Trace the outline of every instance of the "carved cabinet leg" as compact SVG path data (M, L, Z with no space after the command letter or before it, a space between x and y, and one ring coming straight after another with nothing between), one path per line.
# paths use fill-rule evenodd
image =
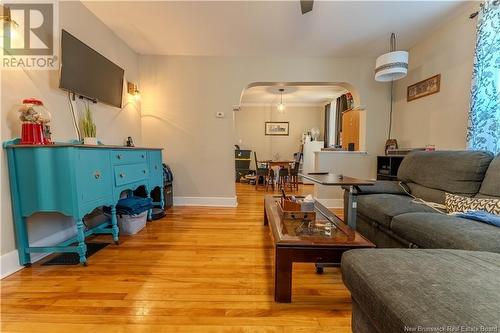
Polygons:
M117 206L113 205L111 207L111 215L112 233L113 239L116 245L119 241L119 230L117 222L116 207Z
M147 215L148 213L147 218L147 220L150 221L152 220L152 209L149 209ZM146 187L147 198L151 198L151 194L149 190L148 192L148 190Z
M85 228L82 217L81 219L79 216L76 220L77 234L78 247L77 249L80 259L80 263L84 265L85 266L87 265L87 261L86 257L87 247L85 243L85 232L84 228Z
M165 199L164 190L164 186L161 186L160 189L160 205L162 210L164 210L165 206Z

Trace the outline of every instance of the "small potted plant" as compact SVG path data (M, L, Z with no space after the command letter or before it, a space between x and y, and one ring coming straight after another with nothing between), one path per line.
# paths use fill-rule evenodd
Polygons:
M89 145L97 145L98 143L96 136L96 126L93 119L92 113L88 104L86 104L85 107L84 116L82 120L81 121L81 126L83 131L84 139L84 144Z

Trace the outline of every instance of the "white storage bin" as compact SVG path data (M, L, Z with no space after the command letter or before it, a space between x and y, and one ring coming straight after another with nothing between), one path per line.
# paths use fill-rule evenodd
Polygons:
M147 220L148 210L142 213L137 215L118 215L118 224L121 234L125 234L130 235L137 233L145 227Z

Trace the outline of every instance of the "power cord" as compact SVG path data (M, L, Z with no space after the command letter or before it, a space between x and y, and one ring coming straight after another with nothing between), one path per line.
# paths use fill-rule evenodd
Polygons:
M82 141L82 138L78 123L78 122L75 109L74 106L74 101L72 98L72 93L70 92L68 92L68 100L72 117L74 128L75 130L79 141Z
M419 204L421 204L429 207L442 214L447 214L442 210L446 210L446 205L426 201L420 198L418 198L412 195L408 190L406 186L402 181L398 182L399 185L407 195L413 198L412 202Z

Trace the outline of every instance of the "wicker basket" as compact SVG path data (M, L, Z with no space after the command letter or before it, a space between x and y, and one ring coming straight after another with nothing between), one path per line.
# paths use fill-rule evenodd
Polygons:
M312 221L315 221L316 217L316 213L313 211L301 211L301 204L287 199L282 198L277 204L278 209L278 213L282 222L282 233L292 236L296 236L296 230L304 224L307 224Z

